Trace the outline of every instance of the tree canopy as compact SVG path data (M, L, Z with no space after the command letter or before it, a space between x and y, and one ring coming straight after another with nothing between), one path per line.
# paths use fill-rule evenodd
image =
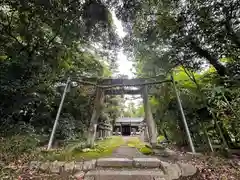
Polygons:
M100 77L105 76L111 76L111 71L110 67L114 55L113 51L118 45L118 41L112 21L111 13L105 4L97 0L83 1L54 1L1 1L0 6L0 65L1 73L0 96L1 100L0 107L1 124L3 128L23 122L29 124L42 130L50 130L60 101L62 90L56 87L60 83L64 83L69 75L72 79L84 76ZM67 118L74 119L79 123L79 121L87 126L88 122L84 117L88 117L91 112L91 105L89 97L80 89L72 88L63 109L63 114L66 113L66 123L70 122Z
M239 147L239 117L239 95L240 65L239 61L240 49L239 1L181 0L156 0L152 1L134 0L115 1L85 0L86 1L68 0L61 1L55 0L42 1L12 0L3 0L0 4L0 91L0 127L4 136L14 133L34 133L49 136L62 95L62 87L69 76L76 83L84 77L89 77L97 80L106 77L128 78L124 75L116 75L117 65L116 59L119 49L123 49L128 58L133 61L137 77L151 79L157 81L170 78L172 73L177 85L190 131L196 145L209 144L208 138L215 143L223 142L225 146L232 148ZM184 126L179 110L174 89L171 82L159 85L152 85L151 89L153 93L150 97L151 109L160 134L167 136L171 141L181 145L187 145ZM88 85L81 85L72 83L63 106L62 113L60 117L61 124L57 134L57 139L71 139L84 136L90 123L90 119L94 106L94 95L88 95ZM120 97L106 96L104 109L100 119L113 124L116 118L121 115L121 110L124 105ZM142 105L138 107L130 103L124 116L144 116L144 109ZM116 24L114 24L113 12L115 12L118 19L122 22L126 36L120 38L116 31Z

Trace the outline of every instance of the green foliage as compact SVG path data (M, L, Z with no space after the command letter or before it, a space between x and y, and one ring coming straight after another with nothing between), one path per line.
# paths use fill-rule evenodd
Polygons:
M107 122L113 124L114 124L116 119L121 115L121 109L123 104L122 99L118 96L112 96L110 95L106 97L105 108L104 107L104 112L108 114L108 118Z
M194 1L186 0L184 4L177 1L124 1L121 7L112 2L108 5L97 0L77 1L34 1L2 0L0 4L0 77L1 81L0 86L0 128L3 139L2 144L3 159L7 162L7 155L11 161L20 153L30 153L37 145L36 137L22 138L29 134L40 134L39 140L42 144L46 144L54 122L61 99L62 87L57 86L65 81L69 75L73 81L78 80L83 76L94 77L109 77L113 74L115 65L114 59L120 41L115 35L110 9L114 6L117 16L127 23L126 29L131 31L122 42L125 48L134 58L137 76L157 80L170 78L169 72L172 72L178 88L187 122L195 144L206 144L206 138L203 132L203 125L206 129L211 139L224 142L219 136L220 130L230 147L237 147L240 141L239 105L240 101L239 90L239 76L240 72L239 55L240 41L238 35L238 25L237 21L239 6L237 1L220 2L207 0L203 1L198 0ZM63 106L56 135L56 140L67 140L78 139L85 136L93 108L94 96L88 96L85 87L79 85L75 87L71 87L68 93ZM153 94L150 100L153 116L156 121L159 133L164 135L168 139L181 145L187 145L186 134L177 103L176 95L170 83L155 85L150 88ZM118 116L123 105L119 97L108 96L104 112L100 118L100 122L113 123ZM97 157L105 153L110 153L118 144L105 140L112 145L108 147L100 143L95 150L80 153L78 157ZM128 111L124 114L128 116L143 116L143 106L137 107L129 103ZM150 150L138 142L129 142L130 146L141 148L146 152ZM85 146L80 144L71 148L70 152L77 152ZM71 154L56 154L60 158L76 158ZM216 129L216 123L220 125Z
M236 15L240 5L234 1L228 1L227 3L223 3L215 1L213 2L208 0L202 1L199 0L195 1L188 0L183 3L176 1L167 0L165 1L153 1L149 2L143 1L139 1L130 6L122 7L127 11L132 11L131 20L134 25L132 30L133 32L127 40L126 47L129 51L129 44L130 44L135 53L138 67L142 69L142 71L137 70L138 74L152 76L158 75L161 70L167 72L172 68L181 65L197 70L202 69L206 63L212 65L220 76L229 75L231 74L224 65L220 63L222 57L226 57L235 61L238 61L240 40L237 34L237 24L232 23L236 21ZM219 21L215 21L217 15L222 17ZM123 11L122 9L118 11Z
M212 67L201 72L197 72L183 66L173 69L173 74L180 96L185 115L194 143L195 147L202 146L208 143L206 135L204 132L204 128L206 128L211 141L215 143L224 142L220 135L220 131L221 130L225 139L230 147L239 147L239 111L239 95L235 92L239 92L239 88L232 85L231 81L226 81L224 85L215 73L215 71ZM185 129L179 109L175 93L171 84L165 84L163 85L157 85L151 88L153 95L150 99L151 108L157 125L159 134L163 134L169 140L181 146L189 143L186 137ZM220 130L215 126L217 121L220 125ZM214 119L213 113L216 117Z
M58 87L59 84L65 83L68 76L70 76L72 81L77 81L81 76L98 77L110 77L112 73L108 61L113 58L110 49L114 49L118 45L112 25L112 18L110 13L108 7L99 1L70 1L72 2L48 1L44 2L36 1L30 2L25 0L21 1L7 1L5 0L0 2L0 68L1 72L0 77L1 81L0 86L0 117L1 115L0 126L1 136L6 137L18 134L25 136L27 134L39 134L41 137L41 145L46 145L51 132L63 91L63 87ZM56 143L59 140L70 140L85 136L93 106L93 97L89 97L85 92L83 87L78 85L77 87L71 87L65 99L59 121L57 131L55 137ZM100 43L100 48L95 48L95 44L98 47Z

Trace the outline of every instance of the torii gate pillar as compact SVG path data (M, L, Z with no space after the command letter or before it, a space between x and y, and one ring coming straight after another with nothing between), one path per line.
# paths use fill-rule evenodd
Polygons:
M89 147L93 147L96 136L96 134L98 122L99 117L103 106L104 98L104 93L102 89L98 88L97 87L95 100L93 112L90 122L89 130L88 131L88 135L87 144Z
M149 135L150 142L153 147L156 146L157 142L157 138L156 125L152 115L151 109L148 97L148 92L146 84L143 88L143 100L145 116L147 126Z

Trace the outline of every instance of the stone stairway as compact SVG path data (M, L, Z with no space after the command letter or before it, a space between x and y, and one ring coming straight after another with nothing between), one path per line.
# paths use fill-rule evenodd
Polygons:
M103 159L99 159L96 163L96 169L88 171L84 176L84 180L164 180L167 178L163 171L160 168L160 160L159 160L155 158L136 158L132 159L124 158L101 158Z
M101 170L97 169L99 170L90 171L85 175L84 180L166 180L165 176L164 176L163 172L160 171L156 169L146 169L141 170L137 169L130 169L132 170L126 169L117 170L115 169L105 169Z
M78 162L62 162L58 161L52 162L31 162L30 168L37 168L45 171L47 170L53 173L57 173L62 176L66 176L66 173L73 176L79 180L171 180L180 178L180 176L193 176L196 172L196 168L190 164L178 163L173 164L165 162L153 157L149 158L102 158L95 160L86 161Z

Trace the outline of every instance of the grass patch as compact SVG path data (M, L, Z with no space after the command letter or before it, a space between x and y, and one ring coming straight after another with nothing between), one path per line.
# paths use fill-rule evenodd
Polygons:
M153 152L151 148L146 146L147 144L141 141L140 140L140 139L136 137L134 137L130 138L127 142L127 145L130 147L136 148L142 153L146 155L150 155L154 153Z
M87 160L94 159L111 155L114 150L121 145L124 144L124 140L119 136L114 136L107 139L97 141L95 147L92 149L87 148L83 149L80 148L82 147L81 143L77 144L76 144L61 151L57 152L56 151L50 152L42 152L45 153L42 157L46 160L55 161L53 160L65 161L80 160L82 159Z

